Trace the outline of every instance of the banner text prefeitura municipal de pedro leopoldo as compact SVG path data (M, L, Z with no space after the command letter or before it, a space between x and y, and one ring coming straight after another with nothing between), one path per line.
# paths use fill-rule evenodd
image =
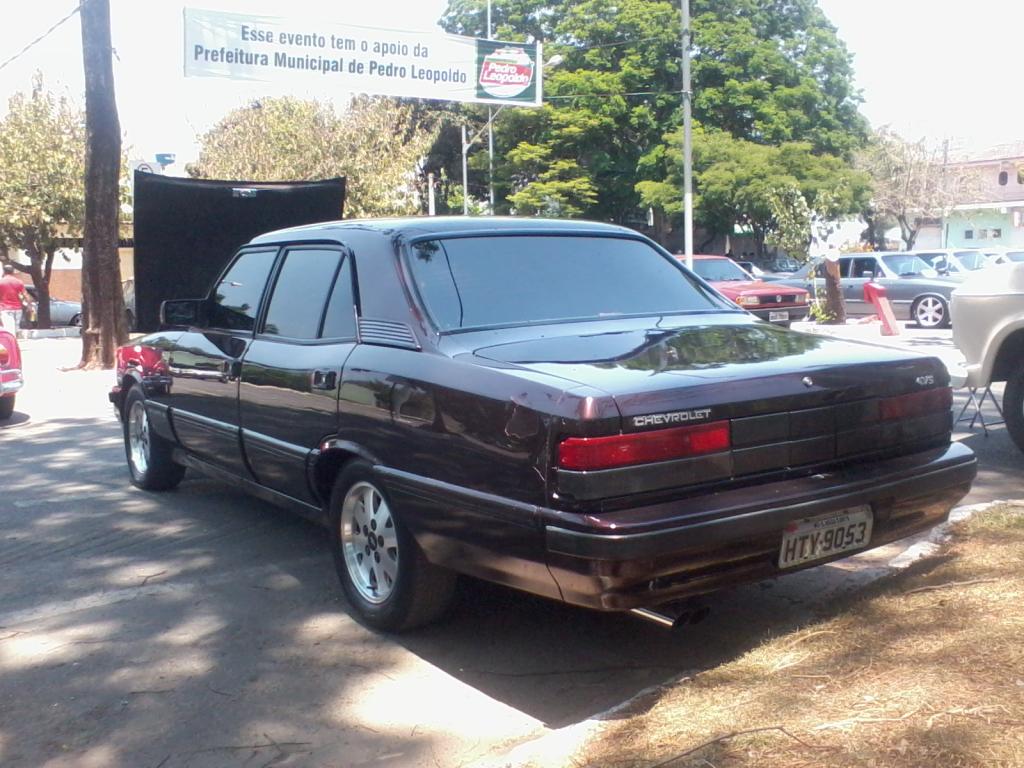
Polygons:
M291 83L323 88L327 96L345 92L481 103L530 106L541 104L541 46L536 43L512 43L448 35L438 32L410 32L186 8L184 14L184 70L186 76L208 76L260 82Z

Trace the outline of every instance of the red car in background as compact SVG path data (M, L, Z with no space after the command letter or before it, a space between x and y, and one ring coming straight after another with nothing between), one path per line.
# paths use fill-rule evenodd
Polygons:
M803 320L808 316L809 291L798 287L782 286L758 280L745 271L732 260L724 256L706 255L695 255L693 268L697 275L711 284L715 289L747 311L762 319L787 327L794 321Z
M9 419L13 413L16 394L23 385L23 379L21 367L21 353L15 336L6 330L0 328L0 420Z

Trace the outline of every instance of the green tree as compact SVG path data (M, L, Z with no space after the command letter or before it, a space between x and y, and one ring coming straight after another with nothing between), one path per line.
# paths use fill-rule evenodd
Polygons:
M414 106L391 99L362 97L354 99L347 110L340 114L327 104L285 97L264 99L231 112L201 138L200 159L186 169L192 177L242 179L255 181L300 180L347 176L346 216L357 217L410 214L420 210L420 200L414 182L418 162L428 150L437 133L436 122L428 114L418 113Z
M585 0L576 4L536 0L494 0L495 36L508 40L539 40L545 43L545 56L562 55L563 63L545 74L546 106L533 110L507 110L496 123L497 158L511 160L513 151L537 153L532 147L547 149L550 163L560 162L559 179L588 180L595 191L594 200L581 206L582 215L624 223L640 223L649 203L642 200L636 181L665 182L665 175L658 175L664 137L680 124L679 4L662 0ZM864 133L849 55L814 0L694 0L694 114L709 130L717 128L753 143L806 142L814 152L846 155L861 142ZM544 199L552 180L540 178L540 168L531 176L513 162L499 162L496 184L503 197ZM485 34L484 0L451 0L441 23L449 31L472 35ZM645 192L661 201L658 210L671 212L675 207L665 186ZM534 196L529 189L535 184L543 190Z
M801 261L808 260L812 243L824 244L832 230L832 223L839 214L846 212L841 210L843 196L837 190L819 189L810 203L797 186L787 186L775 189L769 200L775 221L775 227L771 237L772 244L785 249L790 255ZM845 324L846 317L844 297L840 289L838 264L831 260L825 260L825 302L822 310L819 296L814 297L816 307L820 310L816 315L830 323Z
M860 211L869 194L869 181L866 175L851 168L847 162L837 156L816 153L807 142L785 142L775 147L735 138L723 131L708 131L698 128L694 133L695 205L696 218L711 236L732 233L737 226L752 232L759 255L763 253L766 241L780 233L779 210L778 198L781 190L794 190L802 197L803 205L824 215L835 217ZM664 141L641 159L640 173L659 179L637 182L636 189L642 204L675 215L681 211L682 166L680 130L666 134ZM793 256L806 255L806 247L801 247Z
M12 260L15 268L30 275L38 293L38 328L50 327L49 285L55 254L63 237L80 232L84 214L84 189L83 185L85 142L84 114L65 100L45 91L41 75L35 75L30 93L19 93L10 98L7 115L0 123L0 247L9 256L12 250L22 250L29 260L28 266Z
M961 166L947 166L943 161L943 151L930 147L924 141L912 142L906 141L886 126L873 132L870 142L857 154L856 165L872 176L873 188L870 203L865 205L864 215L872 230L877 230L876 222L895 221L899 226L906 249L912 249L920 228L926 221L946 216L953 205L972 199L981 184L975 171Z

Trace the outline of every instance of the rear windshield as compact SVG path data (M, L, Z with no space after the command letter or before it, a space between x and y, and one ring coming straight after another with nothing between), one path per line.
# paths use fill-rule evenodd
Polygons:
M413 247L409 261L417 290L437 326L443 331L561 321L737 309L688 276L676 263L641 241L619 238L572 236L535 236L531 235L458 238L420 242Z

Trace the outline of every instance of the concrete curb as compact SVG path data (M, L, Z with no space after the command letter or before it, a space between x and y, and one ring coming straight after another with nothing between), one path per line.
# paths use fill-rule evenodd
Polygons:
M74 326L69 326L60 328L44 329L23 329L18 332L18 336L19 340L54 338L63 338L80 337L81 333L80 327Z
M576 764L572 758L621 712L630 709L635 703L653 695L665 687L686 679L685 675L645 689L623 702L580 722L552 731L536 739L523 743L500 755L488 757L471 764L468 768L553 768ZM934 527L926 540L914 544L889 562L888 566L895 571L904 569L913 563L938 551L942 543L949 540L951 526L989 508L1006 504L1024 507L1024 500L998 500L955 508L950 513L949 522Z

